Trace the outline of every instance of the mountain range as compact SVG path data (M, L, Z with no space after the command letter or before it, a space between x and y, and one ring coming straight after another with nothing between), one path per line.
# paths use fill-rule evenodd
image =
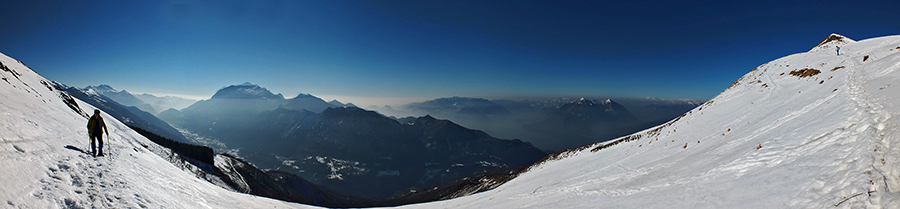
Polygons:
M143 208L162 207L267 208L319 208L314 206L341 207L387 206L437 200L450 195L425 191L415 194L380 200L337 193L314 184L294 174L273 170L264 171L243 159L226 154L216 154L210 148L173 141L150 131L120 121L127 121L131 124L140 125L131 111L153 116L134 107L126 107L90 89L82 90L45 79L20 62L2 55L0 59L0 77L6 84L0 84L0 109L7 115L0 124L0 163L8 168L0 170L0 180L5 186L0 195L8 208ZM83 129L93 109L101 109L109 131L105 144L108 155L94 158L88 154L87 131ZM478 182L463 182L440 186L440 188L473 187Z
M551 149L558 150L582 146L584 145L603 141L644 129L657 124L645 125L621 105L609 99L603 101L580 98L580 99L564 104L549 114L543 119L537 122L524 125L529 132L540 135L545 138L555 139L553 143L546 143L538 144Z
M197 100L180 97L174 96L164 96L160 97L152 94L146 93L135 95L133 96L145 102L151 106L156 112L150 112L156 114L168 109L182 109L196 102Z
M200 101L180 111L168 110L159 114L160 118L174 125L206 137L215 139L236 154L264 169L281 170L296 174L314 183L336 191L348 194L381 198L425 188L437 183L495 169L526 166L544 157L545 153L522 141L497 139L483 132L466 128L446 120L439 120L429 116L418 117L404 123L377 113L348 105L337 107L311 95L301 94L291 99L285 99L279 94L274 94L259 86L248 84L227 86L219 91L210 99Z
M149 104L140 99L139 99L129 92L125 90L117 90L108 85L102 84L97 86L88 86L80 90L88 91L89 90L99 95L101 95L113 100L114 101L125 106L133 106L145 112L148 112L154 114L158 111Z
M274 94L262 87L249 83L238 85L231 85L217 91L210 99L199 101L181 110L170 109L157 114L160 118L172 124L179 126L203 135L214 136L216 132L231 130L236 127L243 127L249 124L256 115L264 111L269 111L281 108L292 110L303 110L320 112L330 107L336 107L321 99L307 94L301 94L291 99L286 99L280 94Z
M560 98L549 100L526 100L522 101L501 99L491 100L479 98L449 97L408 104L394 108L390 106L368 108L402 119L426 115L453 121L467 127L484 131L496 137L520 139L548 152L556 152L610 139L661 124L678 116L698 106L701 102L692 100L672 100L623 98L615 100L625 101L629 106L628 108L609 98L601 100Z

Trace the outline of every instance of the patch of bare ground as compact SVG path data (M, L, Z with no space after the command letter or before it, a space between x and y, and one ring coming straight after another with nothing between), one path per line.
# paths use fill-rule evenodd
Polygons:
M840 66L833 68L831 71L833 72L840 69L844 69L846 67L844 66Z
M624 142L628 142L636 140L641 138L642 134L634 134L619 139L612 142L600 145L595 147L596 148L591 149L591 152L596 152L603 149L619 144Z
M573 155L574 154L593 146L597 144L604 143L602 142L598 143L596 143L588 145L573 149L569 149L558 152L554 154L549 155L528 167L522 170L520 173L524 173L547 162L553 161L565 158ZM518 175L517 173L516 176Z
M595 147L590 152L596 152L609 147L614 146L621 143L633 141L637 140L643 137L657 137L661 134L662 129L670 126L688 114L686 113L658 127L646 132L642 134L633 134L619 139L612 142L603 144ZM704 104L704 105L711 104L711 101ZM593 144L585 147L590 147L597 144ZM583 149L582 147L578 149ZM597 143L598 144L602 143Z
M739 85L741 80L744 79L742 78L744 77L740 78L732 83L727 89L726 87L726 90L730 89L735 86Z
M816 75L822 72L820 71L815 69L809 68L803 68L805 69L795 70L790 72L789 74L795 76L802 78Z
M723 92L739 84L740 84L740 82L747 76L743 76L745 77L742 77L732 83L729 87L724 90L723 91ZM759 68L754 68L754 69L749 72L752 72L759 70L757 69Z
M825 39L820 42L820 43L813 47L814 48L818 47L826 43L834 41L839 42L844 42L840 36L832 35L830 35Z

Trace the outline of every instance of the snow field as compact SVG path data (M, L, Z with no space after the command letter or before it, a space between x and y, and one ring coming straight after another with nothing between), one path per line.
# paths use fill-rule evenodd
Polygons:
M591 151L613 141L597 144L569 153L561 159L546 162L493 190L457 199L406 206L412 208L835 208L897 208L900 182L898 118L900 94L891 84L897 84L900 74L900 35L857 42L847 39L818 46L809 52L790 55L759 66L713 99L672 122L616 140L629 140L595 151ZM805 69L817 69L818 75L809 70L806 77L797 76ZM842 46L842 55L835 55L834 46Z

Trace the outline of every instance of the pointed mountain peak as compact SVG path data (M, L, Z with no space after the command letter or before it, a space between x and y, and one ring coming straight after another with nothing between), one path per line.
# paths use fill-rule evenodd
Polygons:
M570 103L570 104L586 106L592 106L596 104L598 104L601 102L593 100L584 98L583 97L579 99L571 102Z
M335 99L333 100L328 102L328 104L338 107L340 107L344 106L344 104Z
M421 117L416 118L411 121L407 123L408 125L421 126L427 126L433 124L437 122L443 121L445 120L437 119L430 115L426 115Z
M836 50L836 47L843 46L851 43L855 43L856 41L839 34L833 33L827 37L811 49L810 48L809 52L814 52L824 50Z
M426 115L422 117L420 117L421 119L430 120L437 120L437 119L430 115Z
M295 97L294 98L294 99L305 98L318 98L310 94L299 93L301 94L299 94Z

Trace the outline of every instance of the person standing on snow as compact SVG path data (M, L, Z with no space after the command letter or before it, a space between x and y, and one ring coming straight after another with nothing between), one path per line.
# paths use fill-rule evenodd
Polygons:
M88 131L91 141L91 152L93 157L100 156L104 156L103 151L103 141L102 136L104 132L108 135L108 131L104 121L100 114L100 110L95 110L93 116L89 120L87 125ZM99 143L99 149L95 150L95 138Z
M838 46L836 46L836 49L837 55L840 55L839 50L840 52L840 47Z

